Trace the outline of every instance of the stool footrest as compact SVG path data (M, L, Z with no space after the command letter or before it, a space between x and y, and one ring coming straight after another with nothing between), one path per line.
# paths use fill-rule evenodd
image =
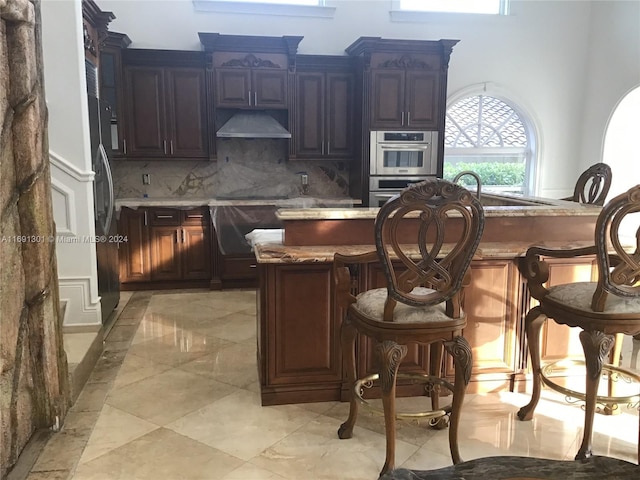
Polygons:
M380 379L377 373L356 380L353 387L353 392L358 402L371 411L384 415L384 410L375 406L363 398L364 388L371 388L374 381ZM412 379L429 384L435 384L443 387L453 393L454 387L451 383L441 378L430 375L417 373L403 373L397 372L396 378L405 378ZM396 418L419 418L436 419L450 414L451 410L451 404L441 409L419 412L396 412Z
M566 364L568 367L578 365L583 365L586 363L581 360L568 360L565 359L547 364L541 368L540 375L542 382L548 387L567 396L579 399L585 401L586 398L584 393L573 390L558 384L552 380L551 374L556 366L561 363ZM625 403L632 404L640 400L640 390L636 394L616 396L596 396L596 402L603 404L614 404ZM630 370L610 364L606 364L602 368L603 372L609 372L610 378L612 375L625 376L628 378L628 383L634 382L640 385L640 375Z

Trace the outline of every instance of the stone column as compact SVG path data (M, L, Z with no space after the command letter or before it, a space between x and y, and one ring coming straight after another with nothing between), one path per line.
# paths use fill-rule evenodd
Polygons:
M33 432L41 428L57 428L63 420L69 405L69 395L67 365L63 344L55 249L47 134L47 111L44 97L40 17L40 0L0 0L0 397L0 479L14 465Z

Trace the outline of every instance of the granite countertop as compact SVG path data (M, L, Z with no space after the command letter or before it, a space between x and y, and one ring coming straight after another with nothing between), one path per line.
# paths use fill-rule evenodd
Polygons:
M256 240L254 250L258 263L332 263L335 253L346 255L355 255L375 251L375 245L346 245L324 246L285 246L281 241L272 239L265 241ZM524 256L527 250L532 244L525 242L499 243L481 242L474 256L474 260L499 259L510 259ZM545 246L549 248L581 248L593 244L585 242L564 243L560 244L551 242L541 243L535 245ZM405 249L409 256L419 257L419 251L416 247ZM447 250L445 245L443 251Z
M122 198L116 199L116 211L123 207L135 208L142 207L158 207L191 208L206 206L214 207L219 206L259 206L268 205L283 208L308 209L313 210L313 206L324 207L341 208L343 209L355 205L361 204L361 201L352 198L322 197L303 197L281 198L237 198L233 199L227 198L222 199L214 198L199 198L195 197L185 198L170 197L136 198Z
M515 205L488 205L484 206L485 217L513 217L536 216L597 216L600 212L602 207L561 200L545 199L539 199L535 197L526 197L518 198L502 196L487 196L487 202L496 203L502 199L507 204L512 198L514 203L520 200L524 202L531 202L531 204ZM301 208L282 210L277 213L277 218L283 221L304 220L332 220L355 219L374 219L380 208L368 207L359 207L350 209L330 208Z

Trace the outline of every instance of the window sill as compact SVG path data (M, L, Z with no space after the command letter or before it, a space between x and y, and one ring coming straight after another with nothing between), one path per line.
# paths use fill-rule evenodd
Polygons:
M335 13L335 7L300 5L278 4L271 4L217 0L193 0L194 9L198 12L210 12L223 13L246 14L271 15L305 17L310 17L333 18Z

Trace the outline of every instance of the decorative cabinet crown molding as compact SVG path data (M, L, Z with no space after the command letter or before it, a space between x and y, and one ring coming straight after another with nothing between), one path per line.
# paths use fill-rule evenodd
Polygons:
M83 39L85 52L97 58L98 53L108 36L108 26L111 21L117 17L110 11L104 11L92 0L82 0L82 9L84 22L83 25Z
M387 60L378 64L377 68L384 68L407 69L415 69L434 70L438 67L435 67L431 64L416 58L408 54L404 54L397 58Z
M213 68L220 65L215 65L212 53L217 52L234 52L252 54L267 54L262 57L271 57L275 54L281 54L286 62L288 70L293 73L296 67L296 56L298 45L304 36L283 36L279 37L261 36L235 35L224 35L217 33L211 33L199 32L198 34L201 42L207 55L207 68ZM267 68L279 68L265 65L260 65L260 67ZM248 67L257 67L254 65L248 65Z
M281 68L281 66L271 61L271 60L259 58L252 54L248 54L242 58L232 59L221 64L221 67L232 67L255 68Z

